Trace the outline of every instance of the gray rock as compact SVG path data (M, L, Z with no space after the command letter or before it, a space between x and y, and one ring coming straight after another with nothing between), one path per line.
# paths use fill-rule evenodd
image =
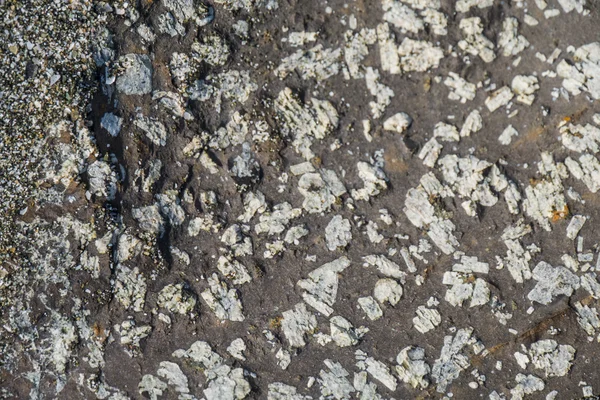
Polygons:
M121 129L122 125L122 119L114 114L112 113L105 113L101 120L101 126L108 131L111 136L116 137L119 133Z
M120 58L120 62L126 68L123 74L117 78L116 85L118 91L123 94L128 95L141 95L150 93L152 90L152 77L153 71L151 61L147 55L129 54Z

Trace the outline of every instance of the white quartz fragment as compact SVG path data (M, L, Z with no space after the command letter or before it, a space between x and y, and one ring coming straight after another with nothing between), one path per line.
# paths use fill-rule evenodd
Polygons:
M331 220L325 229L325 235L327 246L330 251L334 251L340 248L344 248L351 242L352 238L351 228L349 220L343 218L339 215L335 215Z
M531 360L533 366L538 369L542 369L547 377L554 376L565 376L570 370L576 351L571 345L559 345L555 340L547 339L532 343L529 349L529 353Z
M509 102L514 96L514 95L510 88L505 86L495 91L485 100L485 104L490 112L493 112L499 108L509 103Z
M460 262L453 265L452 270L456 272L465 273L478 273L485 274L489 273L489 264L484 262L479 261L477 257L474 257L462 255L460 259Z
M299 47L311 42L317 41L318 32L311 32L301 31L299 32L290 32L286 41L292 47Z
M507 255L502 261L508 268L510 273L517 283L521 283L526 279L531 279L532 275L528 263L532 257L532 253L527 249L525 249L518 239L532 232L531 226L523 224L523 220L519 220L517 224L509 227L505 229L501 237L508 249Z
M317 325L316 317L306 309L306 305L303 303L297 303L293 310L284 311L281 326L284 334L289 343L290 347L296 347L294 348L304 347L306 344L305 338L306 334L311 333L316 329Z
M342 194L346 193L346 188L333 170L322 169L317 173L307 173L301 176L298 183L298 191L303 195L304 199L302 205L305 210L310 213L318 213L328 211L331 207Z
M141 36L143 40L149 43L153 43L156 38L156 36L152 29L152 28L147 25L142 23L143 24L138 25L136 32Z
M160 194L155 195L160 211L163 215L170 223L172 226L176 226L180 225L184 222L185 218L185 213L184 209L180 205L181 202L176 191L167 191L167 192Z
M88 167L87 171L89 188L89 192L94 195L106 197L107 200L114 200L117 190L117 174L111 169L110 164L102 160L96 160Z
M120 335L120 343L127 346L124 350L132 357L138 355L140 351L140 341L149 335L153 328L149 325L137 326L134 320L128 319L114 326L115 330Z
M579 215L574 215L571 220L567 228L566 234L569 239L575 239L583 226L587 219L585 216Z
M357 162L358 175L364 183L364 187L359 189L355 189L351 191L352 197L357 200L367 200L371 197L378 195L383 190L388 189L387 177L384 171L380 167L372 165L366 162Z
M130 308L137 312L143 311L147 286L146 282L143 276L139 271L138 267L131 269L121 264L119 264L116 269L116 280L114 288L115 298L126 308Z
M370 255L362 257L365 262L363 266L372 266L377 267L378 271L385 276L396 279L403 283L405 283L406 273L400 269L400 266L386 257L382 255Z
M522 369L526 369L528 364L530 363L530 360L528 356L527 355L520 352L515 352L514 355L515 358L517 363Z
M241 71L230 69L215 75L209 74L205 80L197 80L187 91L191 100L196 100L204 102L211 100L217 112L221 112L223 101L235 102L241 104L245 103L250 97L252 93L258 89L257 84L252 80L248 71ZM224 127L218 131L225 131L228 129ZM233 121L236 125L240 121ZM241 119L241 116L237 111L234 115L239 114ZM211 147L219 147L212 144Z
M312 173L316 171L314 167L310 162L306 161L304 162L299 164L291 165L290 167L290 171L293 175L300 176L308 173Z
M437 246L446 254L451 254L458 245L458 241L454 235L455 226L451 220L445 218L439 214L430 202L428 193L421 187L409 189L406 196L404 212L413 225L419 228L426 229L428 235Z
M474 329L470 328L459 329L454 336L444 336L444 345L441 351L440 357L436 359L431 372L432 379L437 383L436 390L441 393L444 393L449 384L459 376L460 372L467 368L470 364L469 358L462 352L464 347L474 339L471 336Z
M579 157L579 163L570 157L565 160L565 164L572 175L577 179L581 180L588 188L592 193L596 193L600 188L600 161L595 156L586 153Z
M561 6L563 10L565 13L569 13L574 10L581 14L584 10L584 6L586 5L586 0L558 0L558 2Z
M503 145L509 145L511 142L513 137L514 137L518 136L518 132L512 125L508 125L501 134L498 138L499 142Z
M430 42L425 40L423 41L415 40L408 38L404 38L398 49L400 57L401 68L405 73L413 71L419 72L423 72L439 66L439 62L444 58L443 50L439 47L435 46Z
M476 89L476 85L469 82L457 74L453 72L449 72L448 77L444 80L444 84L450 89L448 96L449 99L459 101L462 103L475 99Z
M235 289L229 289L226 283L221 281L216 273L207 279L209 287L200 294L204 300L217 317L222 320L239 321L243 321L245 318L242 311L242 305Z
M298 245L299 243L299 239L300 239L305 236L308 235L309 232L304 225L298 225L289 228L284 238L284 241L289 244L293 244Z
M483 26L479 17L472 17L470 18L464 18L460 21L459 26L464 35L464 39L458 42L458 47L467 53L474 55L478 55L484 62L489 63L495 59L494 45L488 38L483 35Z
M118 63L124 67L123 73L116 79L116 87L118 91L126 95L142 95L150 93L152 90L152 64L149 57L146 55L134 54L128 54L118 59Z
M154 91L152 95L152 100L158 100L159 105L160 105L166 109L172 114L176 116L184 118L188 120L194 119L192 115L186 112L184 105L184 101L181 95L177 93L164 91Z
M423 164L431 168L435 166L435 164L441 153L443 146L437 141L435 137L433 137L427 142L423 146L421 150L418 155L418 157L423 160Z
M416 33L424 28L424 22L420 19L415 11L400 2L391 0L382 0L381 4L384 11L383 19L401 30Z
M267 400L309 400L313 398L309 396L304 396L297 392L297 388L293 386L288 385L278 382L268 384L268 389Z
M346 319L340 316L335 316L330 319L330 323L331 339L335 342L337 346L341 347L345 347L352 346L356 345L364 334L364 330L359 329L355 329L353 325Z
M383 124L383 129L390 131L394 131L398 133L402 133L409 127L412 122L412 118L407 114L403 112L400 112L387 119Z
M593 298L598 299L600 298L600 284L597 280L596 275L597 274L589 272L581 276L581 285L583 289L584 289L591 294Z
M439 122L435 125L433 134L435 138L448 142L459 141L460 139L459 133L457 128L453 125L442 122Z
M360 32L354 33L348 30L345 36L346 43L344 49L344 58L348 71L349 77L356 79L364 78L364 68L362 64L363 59L369 54L369 50L368 46L374 44L378 39L379 33L374 29L362 28ZM394 54L390 52L389 44L394 42L386 28L390 28L385 24L380 24L377 30L381 32L383 47L381 54L382 66L385 62L386 67L393 68L394 62L394 58L397 58L397 52Z
M378 70L368 66L365 71L365 82L370 94L376 98L376 101L369 101L369 107L373 118L380 118L391 101L391 98L395 95L393 90L380 82L381 78Z
M357 360L356 366L360 369L367 372L367 373L387 387L390 391L395 391L397 387L397 379L392 374L389 367L382 362L377 360L372 357L367 357L367 354L360 350L358 350L354 353Z
M277 97L274 104L275 108L281 119L280 124L283 135L293 138L292 144L295 150L307 160L309 160L315 156L310 148L314 140L322 140L334 129L338 127L338 114L332 104L325 100L312 99L309 106L301 103L289 88L284 88Z
M246 349L246 345L243 339L242 338L238 338L234 340L233 340L229 346L227 347L227 351L235 358L243 361L247 359L246 358L243 354L243 353Z
M525 189L526 197L524 204L525 212L546 230L550 232L551 228L549 221L554 219L557 212L559 216L566 216L567 206L562 183L562 179L567 177L566 167L560 163L555 163L551 154L544 152L540 154L542 159L538 164L538 169L543 178L539 180L534 185L530 185Z
M583 92L587 92L591 95L593 99L600 99L600 79L597 72L600 67L600 42L594 42L584 45L578 48L573 55L574 63L569 63L563 59L557 66L556 72L563 79L562 86L572 94L577 95Z
M590 124L582 125L576 125L569 123L560 127L561 137L561 142L567 149L581 153L588 151L595 154L600 150L600 129Z
M493 5L493 0L458 0L455 5L456 11L461 13L465 13L469 11L473 7L477 7L481 9L489 7Z
M405 247L400 248L400 253L406 265L409 272L413 273L417 272L417 268L414 261L411 256L409 250Z
M358 298L358 303L361 308L365 313L369 319L373 321L378 319L382 317L383 313L379 305L372 296L368 296L366 297L362 297Z
M525 14L523 18L523 20L526 25L533 26L537 26L539 23L539 21L532 16L528 14Z
M538 83L538 78L533 75L516 75L513 79L511 83L511 88L513 92L517 95L516 100L521 103L528 105L532 104L535 98L535 93L540 87Z
M498 41L498 46L503 49L503 55L506 57L513 55L513 56L519 53L529 46L528 40L522 35L518 35L518 20L512 16L503 20L503 31L499 34Z
M490 207L496 204L498 198L496 194L492 192L490 184L485 178L483 173L493 165L484 160L480 160L473 156L461 157L451 154L444 157L438 161L438 165L443 173L445 181L450 184L452 189L458 192L459 195L466 200L461 204L469 216L475 216L475 209L474 205L478 203L486 207Z
M466 118L464 123L460 131L460 137L468 137L472 133L478 132L483 126L483 121L481 115L479 111L475 109L469 113L469 114Z
M148 397L152 400L157 400L163 393L168 388L167 384L154 376L150 374L145 374L142 378L138 386L138 391L141 395L147 393Z
M259 222L255 226L255 230L257 234L267 233L269 235L281 234L286 228L291 220L301 215L302 213L301 209L292 207L289 203L285 202L284 203L280 203L274 206L272 211L265 211L259 218Z
M112 113L105 113L101 120L101 127L107 130L110 135L114 137L118 136L122 126L122 118L119 117Z
M245 398L249 394L251 390L249 382L245 378L246 372L240 368L233 369L227 365L223 364L223 358L213 351L208 343L201 341L197 341L192 344L188 350L179 349L172 354L175 357L189 359L194 367L203 372L208 382L203 391L206 400L240 400Z
M160 213L158 206L155 204L147 207L134 208L131 213L133 218L137 220L139 224L141 229L145 231L157 234L163 232L164 226L164 221L162 216Z
M551 303L556 296L563 295L570 297L575 289L580 287L579 277L563 266L554 267L541 260L533 270L533 278L538 281L535 287L528 294L528 299L546 305Z
M233 224L225 230L221 236L221 242L228 246L232 250L234 255L239 257L240 256L250 255L253 253L252 244L251 238L245 235L242 228L239 224Z
M266 200L264 194L259 191L254 192L248 192L244 197L243 206L244 204L244 213L240 215L237 219L242 222L247 223L258 213L261 214L267 210Z
M597 311L595 308L591 308L587 305L582 305L581 302L576 302L574 305L578 315L577 320L579 324L589 336L593 336L600 328L600 319Z
M403 294L403 289L401 285L396 281L392 279L388 278L384 278L377 281L373 293L374 298L381 303L387 302L393 306L397 304L400 300Z
M134 125L143 131L153 144L157 146L164 146L166 143L167 135L167 131L164 125L161 122L139 115L134 122Z
M371 243L377 244L382 242L384 240L384 236L380 234L379 234L378 230L379 228L377 223L373 221L369 221L367 224L366 229L366 233Z
M456 268L458 264L453 267L453 271L448 271L444 273L442 283L451 286L447 291L444 299L454 306L461 306L465 300L470 299L470 307L480 306L485 304L489 301L490 295L490 291L486 282L480 278L475 278L469 279L472 272L463 271L461 268Z
M166 379L169 385L174 387L175 391L179 393L185 394L189 393L188 380L186 376L183 373L178 365L172 362L166 361L162 361L158 370L157 371L157 375L161 377Z
M337 292L339 279L338 274L345 270L350 264L350 260L344 256L325 264L309 273L309 278L298 281L298 286L306 291L302 295L305 302L328 317L334 311L331 307L335 303Z
M230 260L230 259L224 256L220 256L217 262L217 267L221 273L226 277L230 279L236 285L240 285L251 281L251 278L245 266L238 261L234 259Z
M299 50L293 54L283 59L279 67L274 71L277 76L282 79L286 77L293 71L297 71L303 79L309 79L314 78L319 82L337 74L340 68L341 49L323 49L323 45L319 44L308 50Z
M329 371L320 370L318 382L319 380L321 394L323 399L329 398L339 400L350 399L350 395L356 391L348 379L349 374L347 370L343 368L341 364L329 359L323 360Z
M409 346L400 351L396 358L397 365L395 368L396 372L401 380L414 388L426 389L429 385L429 381L428 376L430 372L430 367L425 360L425 352L423 348Z
M291 362L291 354L286 350L282 348L276 353L277 364L282 368L280 369L286 370L289 365Z
M157 305L174 313L186 314L192 311L197 303L192 293L184 289L184 284L180 283L178 284L171 284L166 286L159 292Z
M394 36L390 31L389 23L382 23L377 26L377 37L381 63L381 69L392 74L399 74L401 71L399 53L398 55L397 46Z
M433 308L428 308L424 306L418 306L416 311L416 315L413 319L413 325L419 332L424 333L434 329L441 323L441 316L438 310Z
M523 400L525 396L544 389L545 387L544 381L538 377L532 374L526 375L520 373L516 375L515 382L518 384L510 391L512 396L510 400Z

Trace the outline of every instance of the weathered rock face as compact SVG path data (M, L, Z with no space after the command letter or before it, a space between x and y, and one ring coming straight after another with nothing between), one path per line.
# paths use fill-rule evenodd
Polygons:
M118 61L124 69L124 72L116 80L116 88L118 92L124 95L142 95L151 93L152 89L152 82L153 68L150 59L147 55L133 54L128 54L121 57Z
M13 2L0 2L0 66L0 198L0 313L0 398L290 399L487 398L574 398L598 396L600 376L591 358L600 335L598 234L600 175L600 113L590 100L598 98L600 49L595 37L600 8L589 0L495 2L491 0L368 0L351 2L310 0L180 0L50 3L35 1L17 7Z

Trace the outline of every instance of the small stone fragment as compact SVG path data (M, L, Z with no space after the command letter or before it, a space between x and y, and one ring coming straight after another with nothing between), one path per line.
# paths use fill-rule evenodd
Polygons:
M398 133L402 133L410 126L412 122L412 118L406 113L402 112L396 114L384 121L383 128L389 131L394 131Z
M116 84L117 91L118 91L126 95L142 95L150 93L152 90L152 65L150 59L147 55L133 54L128 54L119 58L119 63L124 67L124 71L121 75L117 77Z
M570 297L575 289L580 287L579 277L563 266L553 267L547 263L541 260L533 270L533 278L538 281L534 289L529 292L528 299L546 305L551 303L556 296L563 295Z
M569 239L573 239L572 240L576 238L579 232L587 220L588 219L584 216L580 215L574 215L571 220L568 226L567 225L566 235Z
M341 247L342 248L346 247L350 242L352 238L351 228L349 220L343 218L339 215L335 215L331 220L325 229L325 233L327 246L330 251L334 251Z
M403 292L402 286L397 282L392 279L387 278L378 280L375 286L373 293L374 298L381 303L388 302L393 306L397 304L400 300L402 296Z
M295 305L294 309L283 312L283 318L281 322L282 329L285 336L289 343L290 347L300 348L306 346L305 335L314 331L317 326L316 317L306 309L306 305L303 303L299 303Z
M373 321L378 319L382 317L383 313L381 309L378 304L373 297L369 296L363 297L358 298L358 303L361 308L365 313L369 319Z
M350 260L344 256L325 264L309 273L309 278L298 281L298 286L306 291L302 295L305 302L323 314L329 316L334 311L331 307L335 302L337 294L338 284L339 279L338 274L345 270L350 264Z
M510 88L505 86L493 92L485 101L485 104L490 112L493 112L499 108L509 103L509 102L514 96L514 95Z
M518 136L518 132L512 125L508 125L504 130L500 136L498 138L499 142L504 145L509 145L511 142L513 137L514 137Z
M409 346L402 349L396 358L397 365L395 368L396 372L402 381L415 388L426 389L429 385L429 380L427 377L431 371L430 367L425 360L425 352L423 348Z
M223 320L238 321L243 321L245 318L242 311L242 305L238 297L237 291L234 289L229 289L226 283L219 280L217 274L213 274L208 280L209 288L202 292L201 295L209 307L219 319Z
M165 286L159 293L157 305L174 313L186 314L192 311L196 304L196 300L191 293L184 289L184 285L180 283L178 284L172 284Z

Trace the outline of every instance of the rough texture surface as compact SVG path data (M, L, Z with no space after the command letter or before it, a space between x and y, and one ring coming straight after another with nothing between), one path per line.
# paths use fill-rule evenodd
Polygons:
M591 0L494 1L490 0L164 0L130 2L0 2L0 268L0 398L199 399L523 399L573 399L600 395L600 373L595 364L600 335L599 305L600 133L600 83L599 5Z

